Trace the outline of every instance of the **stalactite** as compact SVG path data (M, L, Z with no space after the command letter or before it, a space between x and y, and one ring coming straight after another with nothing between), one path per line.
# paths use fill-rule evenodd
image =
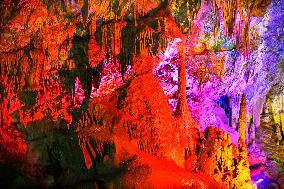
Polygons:
M222 1L218 1L214 0L215 1L212 1L213 10L215 14L215 15L219 15L218 10L220 10L222 15L223 15L223 23L225 27L226 33L226 35L231 36L233 33L236 39L236 45L239 46L241 45L242 48L241 48L246 58L249 52L249 35L251 10L254 4L254 1L250 1L250 2L242 0L239 1L235 0L227 0L223 3Z

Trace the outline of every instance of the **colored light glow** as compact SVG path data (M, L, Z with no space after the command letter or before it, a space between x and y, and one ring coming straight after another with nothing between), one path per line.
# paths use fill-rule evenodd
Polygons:
M269 11L263 20L258 19L254 29L256 30L256 37L261 39L249 42L256 45L250 52L242 52L242 49L249 48L246 46L240 46L235 41L242 36L235 36L229 37L225 35L233 20L240 28L234 28L237 35L243 33L250 36L246 31L242 32L243 18L237 13L235 22L232 12L238 12L234 7L229 7L224 10L230 10L229 8L235 11L225 12L224 18L217 18L220 13L214 13L214 17L207 20L205 24L203 33L199 31L198 27L201 27L207 18L201 18L197 15L196 23L192 22L190 36L186 39L182 37L176 39L177 35L173 35L163 44L162 49L166 48L165 53L160 53L159 58L152 61L149 57L143 55L147 48L151 49L151 57L152 55L152 48L153 44L152 37L158 33L167 36L165 31L170 30L177 31L173 28L177 26L168 21L173 19L171 14L158 12L155 17L144 19L142 15L148 12L143 8L142 13L136 4L126 5L132 7L129 11L125 8L112 21L111 16L117 14L113 12L113 4L111 3L111 13L104 18L99 15L104 15L103 11L107 12L109 1L105 1L104 5L98 5L90 1L84 1L84 5L73 0L68 2L65 0L60 2L69 19L59 19L56 25L41 23L41 20L48 20L47 15L52 15L56 5L53 6L47 5L54 8L50 10L46 10L44 6L31 11L26 8L21 10L21 14L17 16L17 11L11 19L9 14L7 14L10 20L5 27L10 29L6 32L15 31L19 32L26 28L30 31L21 32L30 34L22 38L22 34L17 34L20 36L19 45L25 49L10 57L10 49L18 51L18 47L9 47L8 50L1 45L1 50L7 51L1 56L0 61L6 57L4 61L5 66L0 67L0 74L1 80L0 89L0 101L2 108L0 112L0 145L2 139L5 148L7 152L19 151L23 157L29 149L24 141L25 138L20 135L19 140L12 137L22 134L14 131L14 125L21 123L33 132L33 127L31 130L29 125L44 125L39 132L35 129L35 133L40 132L49 134L53 130L48 128L44 131L45 127L53 124L46 124L46 119L52 119L56 124L61 126L61 121L71 123L73 114L77 121L77 111L72 111L77 105L81 106L85 98L101 98L103 109L95 100L91 102L92 107L91 116L88 112L88 118L94 116L89 120L83 116L78 125L82 128L86 126L98 124L99 128L96 127L86 131L85 133L89 132L93 134L93 138L108 142L114 138L116 150L115 158L122 158L128 151L124 152L123 147L129 149L130 144L126 143L124 138L118 138L122 135L114 136L110 135L108 131L108 127L101 127L102 124L111 126L111 132L115 127L115 133L117 128L121 126L120 123L124 122L123 127L127 127L130 139L136 142L134 138L142 137L140 142L136 148L136 144L130 154L138 149L144 152L152 152L152 147L155 146L155 150L161 147L161 156L173 159L182 167L185 161L188 165L184 166L190 170L198 171L199 165L195 170L188 166L197 166L189 164L195 161L205 163L204 169L209 172L214 171L213 167L217 164L212 159L218 159L219 155L215 157L215 149L221 149L225 146L231 147L227 134L221 133L219 129L226 131L231 137L232 142L237 145L238 141L238 132L236 129L239 114L241 94L245 94L247 98L247 112L252 115L254 126L256 118L260 119L260 111L253 111L250 109L262 109L262 105L254 106L255 102L260 97L265 96L266 92L275 84L277 79L282 82L277 66L278 62L282 61L283 43L282 32L281 28L282 23L281 14L278 14L283 6L274 5ZM198 139L198 150L195 149L195 142L197 138L190 138L189 143L187 139L190 131L186 130L186 132L178 127L173 127L186 123L186 119L179 121L180 117L176 116L177 124L172 124L173 121L171 113L164 104L164 95L160 94L156 86L156 82L152 81L153 76L143 71L134 69L140 61L149 64L154 64L154 74L159 80L174 113L179 101L178 95L186 96L187 104L193 117L203 130L208 126L212 126L220 128L215 132L215 129L210 130L212 135L212 141L203 138L204 133L200 132L196 133L192 131L192 135L200 135ZM180 184L180 176L179 172L183 173L182 168L174 167L169 172L175 175L170 179L161 179L156 175L163 176L162 172L172 165L165 161L163 165L160 160L152 159L153 163L147 163L157 169L156 173L149 176L156 185L164 184L164 180L171 181L177 180ZM68 77L64 75L62 80L66 79L66 85L75 79L74 92L72 88L73 105L70 97L69 88L66 87L68 92L62 93L66 90L61 86L63 82L59 82L61 77L56 80L52 79L57 77L57 73L56 69L61 67L62 62L66 63L68 59L73 59L70 64L67 70L71 70L70 75L68 71ZM124 84L127 79L122 77L128 77L132 68L128 64L126 73L122 74L120 67L125 68L125 60L134 55L133 68L136 74L132 74L134 79L128 81L130 86L126 85L122 87L124 90L115 90ZM94 151L92 146L86 142L81 145L86 164L89 170L92 161L91 155L95 158L97 154ZM135 31L133 35L140 32L135 26L141 22L150 27L151 32L147 32L137 35L134 40L126 37L122 34L129 29ZM88 79L93 76L92 80L97 80L97 69L95 74L88 73L89 69L93 70L98 63L97 60L101 61L104 53L112 52L103 59L104 68L98 78L100 82L96 82L91 85ZM90 29L90 39L81 41L76 39L71 42L73 35L77 38L85 37L84 35L89 32L89 28L81 29L88 25L92 28L98 29L94 36L94 29ZM186 73L183 78L178 76L180 62L186 63ZM186 85L182 90L186 90L186 93L178 93L179 89L178 84L184 78ZM203 7L199 14L208 15L207 13L212 12L210 6L207 7L202 4ZM66 50L55 48L55 43L60 45L64 41L69 42L66 46ZM195 179L187 178L182 180L183 185L190 186ZM269 178L257 178L255 183L269 182ZM31 47L35 44L33 40L36 40L35 46L43 46L43 49L39 49L40 54ZM25 45L30 37L28 36L38 36L31 40L28 49ZM148 9L153 9L156 5L152 5L150 1L146 1ZM244 35L240 42L245 44L250 41ZM10 112L16 111L17 109L19 116L10 117ZM92 19L90 14L99 7L102 11L97 11ZM34 91L38 91L33 99L30 98L29 94ZM224 96L228 97L228 102L222 102L219 100ZM220 156L221 160L229 159L228 164L232 162L229 157ZM254 171L258 174L265 170L257 170L251 170L251 178ZM204 151L204 157L198 156L197 151ZM28 27L18 24L21 20L25 21ZM100 155L104 152L100 144L98 148ZM139 53L134 53L139 45L140 56L135 56ZM231 175L240 174L243 172L239 171L233 171ZM44 42L42 45L37 39L37 37L42 38ZM36 35L27 33L31 31L39 31ZM138 154L143 157L143 161L148 160L144 154ZM279 122L284 119L277 118L274 114L274 119ZM55 15L53 18L60 18L64 14ZM83 22L76 28L75 26L81 19ZM116 94L110 99L105 97L111 94ZM30 4L25 7L34 7L39 5ZM159 20L166 15L171 15L164 20ZM45 10L46 16L41 16L42 10ZM232 171L221 166L220 171L227 170ZM130 118L134 117L135 124L132 124ZM28 15L28 19L24 18L18 19L24 15ZM120 18L124 23L119 26L120 22L117 22ZM115 95L121 92L120 96L117 100ZM224 174L218 172L213 176L218 176ZM14 44L14 38L18 39L16 33L11 44ZM61 63L53 68L54 62ZM127 12L127 14L118 18L123 12ZM138 23L136 20L136 14L140 17ZM134 51L132 54L132 48L128 54L128 49L134 47ZM67 30L63 35L63 25ZM215 31L216 26L220 24L220 28ZM130 25L132 18L133 14L134 23ZM248 134L255 134L250 133L253 129L249 128ZM109 157L103 159L108 163ZM120 29L113 30L112 26L116 27ZM219 153L227 152L226 148ZM200 178L208 178L201 174ZM109 119L113 121L110 125L108 122ZM243 10L245 18L247 11ZM82 42L90 41L88 45ZM56 31L56 27L58 32L50 32L50 30ZM102 38L96 42L95 38ZM139 131L141 125L144 130ZM151 25L156 25L157 22L157 29ZM150 131L143 128L147 126ZM88 8L89 12L87 15L86 8ZM204 32L204 38L200 37ZM25 58L19 59L19 55ZM57 57L60 57L58 61L55 61ZM85 112L85 106L81 108ZM11 76L16 79L10 80ZM119 151L118 145L122 146ZM218 2L212 4L217 6ZM73 13L78 13L75 15L73 19ZM97 22L91 23L93 19ZM39 29L38 24L43 27ZM201 186L195 188L206 188ZM76 18L83 16L83 19ZM118 105L122 106L117 110ZM97 109L104 111L97 112ZM87 140L88 136L82 139ZM173 142L170 140L173 135ZM230 156L237 156L237 153ZM52 2L48 0L48 5ZM194 9L198 11L200 7ZM129 13L132 9L134 13ZM127 16L127 20L122 20ZM252 17L252 22L256 19ZM70 27L66 22L70 22ZM78 30L75 35L74 30ZM159 143L156 148L155 143ZM168 177L168 173L163 173ZM133 179L129 176L129 181ZM242 181L247 180L242 177ZM46 69L39 70L41 67ZM17 99L18 94L21 98ZM143 116L148 118L144 120ZM217 147L212 145L216 143ZM211 153L210 157L206 156ZM70 8L72 12L68 12ZM185 58L182 54L186 54ZM29 91L25 91L27 87ZM3 102L1 100L4 95ZM98 118L102 118L98 122ZM7 126L9 130L5 130ZM104 26L107 26L107 31ZM34 1L27 1L27 3ZM128 40L121 40L124 38ZM0 40L2 42L7 40ZM135 44L138 40L139 43ZM154 96L155 100L151 97ZM177 139L178 142L174 143ZM219 143L223 140L222 144ZM10 153L14 156L17 155ZM106 42L106 46L103 42ZM107 128L105 132L104 128Z
M256 184L260 183L265 179L263 179L262 178L258 180L257 179Z

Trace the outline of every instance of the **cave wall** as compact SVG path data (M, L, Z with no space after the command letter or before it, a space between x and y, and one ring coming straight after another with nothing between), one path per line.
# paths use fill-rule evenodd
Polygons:
M32 1L28 0L18 1L1 1L0 64L0 105L1 156L4 166L8 161L17 162L13 168L21 172L31 185L38 185L43 187L83 185L102 188L119 186L128 188L134 185L141 188L169 186L197 188L204 184L208 188L250 188L255 187L250 177L249 164L261 167L269 173L268 168L261 165L272 160L277 162L272 170L280 168L279 177L268 180L281 185L281 179L283 128L282 82L281 75L283 40L281 2L238 1L102 1ZM158 182L169 173L162 167L157 166L161 162L178 173L173 179L168 179L163 183ZM265 95L276 85L279 94ZM15 187L23 185L22 177L16 177ZM208 181L204 180L205 175L210 176ZM274 140L268 140L271 135Z

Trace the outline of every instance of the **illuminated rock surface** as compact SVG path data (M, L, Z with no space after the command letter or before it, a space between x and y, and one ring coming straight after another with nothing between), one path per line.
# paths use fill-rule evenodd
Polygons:
M282 1L191 0L187 1L161 0L109 0L105 1L91 0L16 0L3 0L0 5L0 188L186 188L219 189L284 188L284 79L284 62L283 57L284 37L284 5Z

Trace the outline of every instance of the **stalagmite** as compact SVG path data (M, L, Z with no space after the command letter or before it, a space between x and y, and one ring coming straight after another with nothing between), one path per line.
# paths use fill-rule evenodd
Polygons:
M238 123L239 137L238 145L240 150L242 151L246 151L246 142L245 144L246 138L246 123L247 125L246 116L246 98L245 94L242 94L241 102L240 103L240 107Z
M183 46L183 44L179 44L179 55L178 74L178 102L176 110L176 115L178 119L184 120L188 120L189 114L187 102L186 97L186 73L185 60L186 62Z

